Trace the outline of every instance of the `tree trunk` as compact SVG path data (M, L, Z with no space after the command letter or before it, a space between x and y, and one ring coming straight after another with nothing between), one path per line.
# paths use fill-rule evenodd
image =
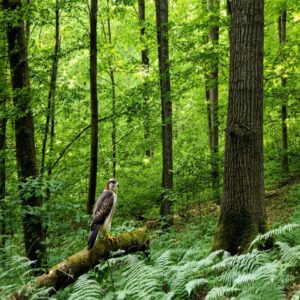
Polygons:
M111 134L112 144L112 177L116 178L116 122L114 116L112 119L112 130ZM109 74L111 83L112 101L112 113L115 117L116 110L115 112L116 100L116 94L115 77L113 68L112 61L113 60L109 59ZM108 38L108 42L111 47L112 45L112 35L111 31L110 12L110 0L107 0L107 20Z
M214 240L213 249L224 249L233 254L246 252L249 245L256 235L266 230L266 217L264 193L263 154L263 49L264 27L264 0L237 0L232 2L230 44L230 78L228 112L227 119L226 140L224 174L224 198L221 205L221 212Z
M145 4L145 0L138 0L138 9L140 25L140 36L143 47L141 51L141 60L143 71L144 72L146 73L144 79L144 90L143 94L144 102L144 116L145 114L144 123L144 136L146 144L150 143L149 142L150 134L150 116L148 102L149 98L148 93L149 93L148 88L148 80L147 76L149 72L149 63L148 50L146 44L146 27L145 20L146 22ZM146 149L146 156L151 157L153 156L152 150L150 146Z
M288 175L289 170L288 155L288 144L287 121L287 103L285 94L285 90L287 83L287 79L284 74L281 77L281 85L283 93L281 105L281 114L282 136L282 170L284 174L284 175ZM279 43L281 52L285 52L284 51L283 48L285 44L286 40L286 14L287 16L286 8L284 8L278 20ZM284 54L282 53L282 58L283 66L285 65L284 62Z
M117 237L117 239L111 242L106 240L98 240L92 250L84 249L68 258L62 262L53 267L46 273L36 278L36 287L43 287L52 288L49 294L53 294L75 282L78 277L92 269L97 265L98 265L100 260L111 258L113 252L119 250L123 250L122 255L125 255L129 253L140 251L145 251L149 245L149 236L146 228L140 228L134 231L125 233ZM10 295L7 300L23 300L30 299L30 295L28 293L32 287L28 285L27 287L23 287L20 291L17 291Z
M8 48L13 96L13 100L17 115L15 119L16 152L18 175L20 182L20 198L22 202L24 212L23 215L23 223L25 250L27 257L31 260L36 262L35 266L38 267L42 266L43 257L45 257L46 250L44 242L45 237L39 210L42 204L42 199L36 195L32 181L37 180L38 175L34 137L34 131L33 116L30 104L30 88L27 51L25 36L23 14L20 0L4 0L3 3L8 14L14 14L13 23L8 22L7 27Z
M31 6L30 0L25 0L24 5L25 5L25 9L27 12L27 14L25 22L25 35L27 48L29 48L30 31L31 23L31 22L30 6Z
M55 15L56 15L55 22L56 26L55 27L55 43L53 60L51 78L47 104L46 119L44 137L42 143L41 168L40 166L41 171L41 175L43 175L45 170L46 148L48 137L49 127L50 125L50 145L52 139L52 145L53 143L54 131L55 97L57 79L58 63L60 47L60 27L59 16L60 12L59 7L59 2L60 1L56 0L56 4ZM49 155L51 158L51 154L53 146L49 150Z
M88 201L87 210L90 215L92 212L95 201L96 190L97 176L98 150L98 110L97 87L97 20L98 0L91 0L90 23L90 82L91 104L91 152L90 167L89 186Z
M6 227L5 214L6 209L5 207L6 185L6 129L6 124L7 120L6 115L6 103L9 98L8 75L7 46L6 34L3 28L0 29L0 55L2 63L0 67L0 123L0 212L1 210L0 218L0 248L5 246ZM1 2L0 10L4 9Z
M211 57L210 66L210 72L207 77L208 79L208 92L209 110L210 116L209 120L210 130L210 139L211 167L211 171L213 194L213 198L216 203L220 205L220 189L219 166L219 137L218 128L219 124L218 119L218 93L219 95L218 86L218 51L215 51ZM209 35L209 39L217 50L219 42L219 26L217 25L219 20L219 11L220 5L219 0L208 0L207 6L209 12L211 16L210 21L213 25L210 29Z
M162 182L162 186L161 215L166 221L166 227L173 223L171 210L172 204L170 197L173 189L173 169L172 146L172 112L171 91L169 65L169 55L168 32L168 0L155 0L156 8L157 39L158 43L159 74L160 76L160 86L162 109L162 157L163 163Z

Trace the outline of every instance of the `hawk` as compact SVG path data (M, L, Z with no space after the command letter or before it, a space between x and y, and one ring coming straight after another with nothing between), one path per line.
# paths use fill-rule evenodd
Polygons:
M112 178L108 180L106 187L97 200L94 209L93 214L93 218L90 227L90 233L88 239L88 250L92 249L95 243L99 230L103 233L106 239L111 241L115 239L110 234L111 224L116 205L117 200L117 196L118 182L116 179Z

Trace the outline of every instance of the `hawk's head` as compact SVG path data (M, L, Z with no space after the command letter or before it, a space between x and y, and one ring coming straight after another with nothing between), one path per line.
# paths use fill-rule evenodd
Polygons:
M118 188L118 184L119 185L117 180L113 178L112 178L108 180L106 188L108 190L110 190L116 193Z

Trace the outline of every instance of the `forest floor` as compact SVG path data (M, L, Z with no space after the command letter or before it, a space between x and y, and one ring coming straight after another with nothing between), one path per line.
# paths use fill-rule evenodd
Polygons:
M151 254L155 258L156 254L160 253L159 249L166 248L183 248L187 249L187 247L198 248L204 255L208 255L210 251L215 229L219 214L220 207L211 201L207 201L198 204L191 209L184 213L179 213L174 216L175 222L173 230L169 231L169 236L156 236L153 241L151 247ZM273 229L289 223L299 223L300 219L300 177L294 177L271 188L266 191L266 207L269 226ZM295 292L300 290L300 277L286 289L286 299L291 299ZM295 244L300 244L300 237L296 237Z

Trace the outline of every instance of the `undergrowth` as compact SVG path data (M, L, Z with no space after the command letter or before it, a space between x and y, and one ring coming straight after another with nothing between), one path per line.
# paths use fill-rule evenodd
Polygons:
M255 249L245 255L231 256L226 251L216 251L199 259L199 249L193 247L188 249L180 248L164 251L156 258L146 258L135 255L110 260L110 268L105 264L101 267L96 268L91 274L82 276L72 288L68 300L79 299L100 299L109 300L116 299L120 300L127 299L151 299L155 300L166 299L205 299L209 300L226 299L280 300L286 298L286 288L299 278L300 258L300 245L292 246L285 242L279 240L272 251L260 251ZM287 236L288 232L297 230L299 235L299 224L289 224L273 230L256 238L253 244L262 243L272 236ZM98 297L86 298L89 294L98 291ZM299 299L295 293L293 300Z
M300 197L300 186L294 186L290 192L290 196L293 200L292 206L294 211L290 218L292 224L282 225L276 224L276 228L265 234L257 237L252 243L247 254L236 256L230 256L226 251L217 251L210 254L211 244L217 219L217 213L199 217L184 219L176 223L173 229L166 233L156 232L152 242L149 257L138 255L129 255L125 257L114 258L100 264L90 272L82 276L71 286L51 297L52 300L91 300L95 299L112 300L131 300L198 299L273 300L281 299L300 300L300 291L290 288L294 286L298 287L300 282L300 228L298 223L300 216L300 205L296 199ZM28 260L17 255L7 247L1 254L0 279L0 299L4 299L12 290L32 280L33 276ZM261 245L272 236L276 238L275 248L267 251L259 250ZM32 299L45 299L45 290L36 292ZM120 228L121 232L129 228Z

